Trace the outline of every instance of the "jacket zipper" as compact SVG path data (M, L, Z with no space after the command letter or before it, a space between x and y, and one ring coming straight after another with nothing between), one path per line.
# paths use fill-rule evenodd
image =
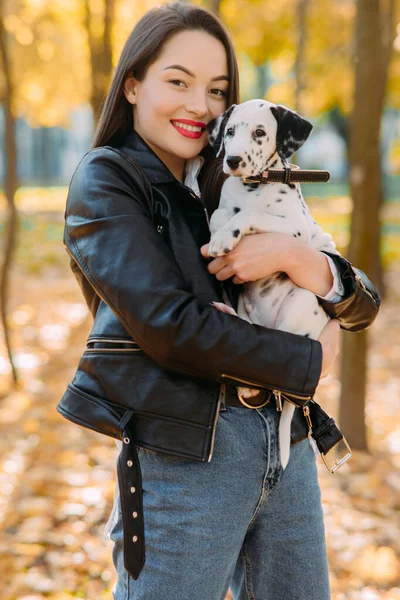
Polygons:
M354 269L353 270L353 271L355 278L363 290L372 298L376 305L376 300L370 290L367 288L362 279Z
M85 352L108 352L106 353L115 352L144 352L140 347L130 348L111 348L107 347L101 348L90 348L86 347ZM122 340L123 339L93 337L87 339L87 343L94 342L102 342L116 344L116 345L120 343L138 345L135 341L126 339Z
M120 343L124 343L137 344L135 341L127 339L122 339L98 337L89 337L86 342L99 342Z
M206 218L207 224L210 231L210 221L209 216L207 211L206 206L201 197L197 196L193 190L187 186L183 184L180 184L187 190L188 190L192 197L198 199L201 203L203 207Z
M219 415L220 408L221 402L221 397L222 393L225 393L225 384L221 384L220 386L218 400L212 428L212 432L210 450L209 456L207 462L210 462L212 458L214 449L215 435L217 422Z
M274 394L279 394L283 393L289 396L300 399L304 400L308 400L313 397L309 395L297 395L290 391L283 389L279 390L275 389L271 389ZM259 384L236 377L231 376L226 374L221 374L221 376L229 379L233 381L238 381L239 383L243 383L251 387L259 387L264 388L267 386L260 386Z

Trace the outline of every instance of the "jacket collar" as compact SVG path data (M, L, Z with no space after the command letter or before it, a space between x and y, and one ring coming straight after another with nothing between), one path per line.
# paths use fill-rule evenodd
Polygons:
M161 159L157 156L149 145L145 141L136 130L132 129L123 139L120 148L139 162L149 179L154 183L175 182L180 183ZM205 160L200 154L199 156L186 160L185 175L185 182L189 176L191 181L196 179Z

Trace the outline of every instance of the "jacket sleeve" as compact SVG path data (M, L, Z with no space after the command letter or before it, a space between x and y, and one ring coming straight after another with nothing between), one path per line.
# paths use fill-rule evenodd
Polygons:
M350 331L360 331L370 326L375 319L378 313L380 305L380 297L378 292L365 273L351 264L348 260L337 254L323 250L322 252L332 258L338 268L344 289L344 298L338 302L329 301L318 297L318 301L328 315L332 318L338 319L341 328Z
M320 377L322 358L322 347L319 341L302 336L254 325L237 317L219 311L190 291L169 247L156 230L152 220L140 174L135 167L111 148L101 147L89 151L80 162L71 180L65 214L64 243L67 251L76 262L87 280L99 296L111 309L129 334L151 358L163 368L197 377L220 382L233 381L239 384L280 390L300 397L313 396Z

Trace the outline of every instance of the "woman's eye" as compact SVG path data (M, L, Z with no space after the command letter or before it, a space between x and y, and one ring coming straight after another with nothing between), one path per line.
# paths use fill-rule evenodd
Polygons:
M220 97L224 97L226 96L226 92L223 90L216 88L213 90L210 91L215 91L220 92ZM179 83L177 84L182 83L185 85L186 85L182 80L178 80L174 79L176 80L168 80L169 83L174 83L172 84Z
M170 83L174 83L176 82L180 83L184 83L183 81L179 80L169 80Z
M226 96L226 92L223 90L217 88L214 90L212 91L216 91L221 92L220 96L222 97Z
M261 129L257 129L255 132L257 137L261 137L266 135L266 133Z

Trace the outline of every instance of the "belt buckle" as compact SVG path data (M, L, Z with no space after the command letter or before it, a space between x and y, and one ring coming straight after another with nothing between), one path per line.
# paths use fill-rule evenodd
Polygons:
M263 404L255 405L248 404L239 394L238 392L237 395L239 400L245 407L254 409L258 409L264 406L269 403L271 398L271 394L267 395L267 399Z
M352 455L351 449L344 436L341 440L340 440L325 454L321 452L322 458L327 469L332 473L336 471L344 464L349 460ZM343 443L347 452L341 459L338 455L336 457L337 447ZM333 453L334 463L329 465L330 461L326 459L331 453Z

